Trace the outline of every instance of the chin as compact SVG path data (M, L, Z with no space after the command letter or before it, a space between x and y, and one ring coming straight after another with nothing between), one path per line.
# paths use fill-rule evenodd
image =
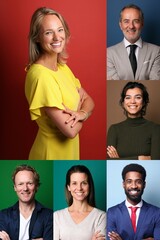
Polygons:
M141 201L141 195L137 196L128 195L128 199L133 202L138 203Z
M138 112L127 112L127 116L132 118L136 118L141 116L142 115Z

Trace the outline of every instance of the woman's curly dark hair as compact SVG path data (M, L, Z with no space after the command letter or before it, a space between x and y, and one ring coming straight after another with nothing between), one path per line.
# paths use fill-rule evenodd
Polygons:
M146 114L146 110L149 102L149 95L147 91L147 89L142 83L136 82L128 82L124 87L121 93L121 97L119 102L121 107L125 110L124 111L125 115L127 115L127 113L123 106L124 98L126 97L126 93L128 89L131 89L138 88L142 91L143 105L143 106L140 113L141 113L141 116L144 116Z

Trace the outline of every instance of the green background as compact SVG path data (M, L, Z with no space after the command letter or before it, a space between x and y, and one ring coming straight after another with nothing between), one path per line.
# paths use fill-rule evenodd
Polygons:
M65 180L66 174L69 168L74 165L84 165L89 168L90 171L92 175L95 187L96 207L100 209L105 211L106 209L106 161L102 160L93 160L85 161L87 160L82 160L80 161L54 161L54 170L53 168L54 176L54 202L53 207L54 205L54 211L67 207L67 204L65 198L65 190L64 192L65 186Z
M16 167L17 166L22 164L26 164L31 166L34 167L39 174L40 176L40 180L41 184L36 195L36 199L45 206L50 208L53 209L53 162L51 161L41 161L15 160L1 160L0 163L0 193L1 191L0 209L2 209L7 208L15 204L18 199L15 191L14 191L12 179L12 174Z

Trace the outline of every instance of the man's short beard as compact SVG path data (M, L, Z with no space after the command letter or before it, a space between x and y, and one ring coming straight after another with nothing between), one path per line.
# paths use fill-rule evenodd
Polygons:
M138 196L136 196L129 194L130 193L125 190L125 193L128 199L133 202L137 204L141 201L141 198L143 194L143 188L142 190Z

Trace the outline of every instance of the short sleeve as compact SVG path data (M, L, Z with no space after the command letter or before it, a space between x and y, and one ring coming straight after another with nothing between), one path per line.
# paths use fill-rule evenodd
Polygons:
M56 107L60 109L64 109L61 93L58 85L53 76L53 75L46 71L40 71L39 73L36 71L32 71L27 74L26 78L25 93L29 104L29 108L32 120L36 120L38 118L43 114L41 110L42 107Z

